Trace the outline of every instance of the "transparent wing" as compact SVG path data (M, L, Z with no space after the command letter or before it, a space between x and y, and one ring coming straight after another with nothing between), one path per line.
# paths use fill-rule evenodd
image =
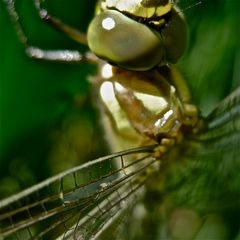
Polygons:
M64 172L14 196L0 202L0 216L1 236L19 239L53 239L59 236L64 239L94 239L104 236L105 230L110 228L114 232L118 232L118 224L125 227L133 207L141 198L147 206L149 214L145 216L143 232L140 239L145 239L150 236L148 230L164 237L179 237L171 223L176 222L180 212L181 222L187 222L184 218L201 213L199 222L199 228L194 232L194 236L201 236L209 218L205 217L214 212L215 225L218 224L218 230L214 232L210 229L205 236L212 236L216 239L223 236L223 225L219 224L219 219L224 218L224 229L234 225L231 220L235 218L235 234L239 228L236 223L239 219L240 199L239 177L240 155L240 87L223 101L206 119L207 127L195 134L185 134L184 140L164 156L159 170L159 162L152 155L155 146L150 146L143 148L134 149L104 157ZM193 222L190 218L188 229L194 229ZM157 227L161 230L153 232L153 227ZM166 211L166 206L170 206L171 212ZM132 159L131 164L128 157ZM216 222L216 213L218 217Z
M92 235L96 235L103 226L111 222L115 215L120 213L119 209L123 209L127 207L129 202L138 196L145 181L149 174L146 174L146 169L157 169L155 165L157 163L156 159L152 157L152 152L155 146L149 146L142 148L134 149L104 157L64 172L18 194L4 200L0 202L0 223L1 229L0 236L4 237L11 236L16 236L16 239L54 238L61 234L66 238L70 237L76 234L83 235L85 240ZM126 160L130 156L134 159L132 163L127 165ZM89 227L94 225L93 229L89 232Z
M158 216L153 220L159 222L158 226L160 230L161 239L233 239L240 230L240 177L239 173L240 165L240 87L220 103L217 107L206 119L207 127L197 134L185 135L184 140L167 156L164 174L164 179L161 180L163 186L160 190L164 199L158 199L162 209L164 209L164 215ZM149 199L148 205L153 205Z
M201 191L199 191L197 195L206 201L207 205L213 208L222 209L240 207L240 186L239 188L240 179L238 171L240 168L240 88L238 88L217 106L217 107L207 118L208 127L201 133L185 140L184 147L186 151L184 158L192 175L192 179L197 179L199 185L204 186ZM192 173L198 171L202 174L196 178L197 174Z
M119 218L124 217L128 210L131 210L132 207L140 197L141 198L144 192L144 184L147 179L147 175L141 177L141 179L137 178L132 179L132 180L116 189L112 194L104 198L104 200L99 204L83 218L79 219L75 225L65 233L63 239L67 238L78 239L76 238L85 239L97 239L110 225L114 224L115 221L119 221Z

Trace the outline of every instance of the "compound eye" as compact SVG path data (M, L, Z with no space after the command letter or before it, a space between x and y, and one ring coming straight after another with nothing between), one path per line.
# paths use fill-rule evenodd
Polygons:
M89 48L99 57L123 68L138 71L144 71L152 68L159 64L164 60L165 52L160 34L148 27L127 17L118 11L112 10L107 10L96 16L92 21L89 26L87 35Z

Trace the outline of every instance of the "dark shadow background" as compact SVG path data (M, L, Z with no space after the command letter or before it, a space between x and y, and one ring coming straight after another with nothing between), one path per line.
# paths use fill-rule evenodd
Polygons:
M95 74L96 70L94 66L85 65L71 65L51 63L30 59L25 55L23 47L17 38L14 27L8 15L2 0L0 6L0 199L68 168L107 153L98 121L98 116L90 100L92 98L87 76ZM236 0L204 0L201 5L187 8L198 1L192 0L181 0L179 4L185 13L190 29L190 40L189 47L184 57L178 64L191 88L194 102L200 107L203 115L209 114L216 104L240 84L240 36L239 32L240 26L240 2ZM47 25L40 20L30 0L17 0L16 5L23 25L31 44L47 49L77 49L83 52L88 50ZM51 0L46 3L49 12L59 17L69 24L85 32L89 22L94 14L95 1L80 0Z

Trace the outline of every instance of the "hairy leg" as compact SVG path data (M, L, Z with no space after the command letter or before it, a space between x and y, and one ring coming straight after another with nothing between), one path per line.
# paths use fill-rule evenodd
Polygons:
M15 0L2 0L6 4L7 10L16 29L17 34L20 41L24 46L27 55L32 58L44 60L57 62L80 63L97 63L97 57L93 53L89 52L83 54L76 50L68 50L64 49L52 50L46 50L35 46L31 46L28 41L28 39L20 22L19 21L19 16L17 11L15 7ZM36 0L32 0L34 1L34 5L38 11L39 15L42 19L46 21L69 36L73 39L77 40L82 44L86 44L86 38L85 34L78 31L63 23L58 19L49 15L45 9L41 8L40 1Z
M87 45L87 43L86 34L85 34L70 26L64 23L59 19L56 17L49 14L48 11L41 6L41 0L33 0L35 6L39 14L40 18L50 24L57 29L63 32L73 39L74 40L82 44Z

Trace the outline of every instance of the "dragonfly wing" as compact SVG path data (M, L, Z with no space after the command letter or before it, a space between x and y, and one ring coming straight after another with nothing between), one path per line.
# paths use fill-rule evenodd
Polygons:
M192 179L198 179L198 185L202 185L206 184L207 188L203 188L203 195L208 207L226 209L233 209L240 206L240 190L239 185L240 181L240 177L237 170L240 169L240 87L218 105L216 109L211 113L207 119L208 125L207 129L201 133L186 140L183 144L183 148L185 151L184 157L186 162L189 163L188 167L190 171L187 171L192 175ZM202 174L193 175L198 171Z
M240 228L239 222L240 204L240 177L239 173L240 165L240 88L239 88L220 103L217 107L207 118L207 127L199 133L186 136L184 140L175 148L167 156L164 172L164 179L161 179L162 185L158 193L160 205L157 209L159 209L159 215L156 219L158 223L160 239L231 239L236 235ZM153 207L152 200L148 199L148 205ZM148 191L146 197L148 196Z
M82 165L66 171L18 194L4 200L0 202L0 236L5 237L10 236L14 236L18 239L49 238L53 238L60 234L65 233L73 227L77 228L81 221L80 219L89 218L91 211L95 211L95 207L101 208L100 202L114 196L114 191L129 182L136 182L134 188L140 184L142 180L135 181L136 176L143 174L144 176L144 171L157 163L156 159L152 157L152 152L155 146L148 146L111 155ZM134 160L130 165L125 160L130 156ZM122 204L123 200L118 201L117 195L114 200L117 205ZM59 232L55 233L58 229Z
M152 174L150 179L145 184L146 188L141 203L136 204L131 210L131 214L126 216L124 228L127 235L123 239L219 239L228 239L237 234L239 228L238 224L239 220L240 202L240 190L239 186L240 178L238 173L240 161L240 88L239 88L219 104L215 110L205 119L208 126L196 134L186 135L183 141L165 155L161 161L161 167L159 171ZM144 210L144 215L138 217L138 223L134 224L137 220L134 217L134 212L142 203ZM128 228L134 228L134 225L138 226L134 230Z
M200 133L185 136L185 139L161 159L161 169L157 168L159 162L151 156L155 146L131 150L105 157L66 171L35 186L19 194L0 202L0 222L1 228L0 237L17 236L17 239L52 238L62 234L62 238L75 239L95 239L105 235L105 229L110 228L114 232L118 229L116 224L120 221L123 227L129 222L130 212L135 211L133 206L141 197L148 213L144 217L144 226L141 230L142 237L133 239L145 239L150 236L149 231L153 236L163 239L181 238L202 239L206 236L221 239L237 233L239 227L236 221L230 221L238 218L240 206L239 185L240 178L238 173L239 165L240 119L239 115L240 103L240 89L237 89L216 108L209 116L206 121L209 126ZM129 164L127 158L132 155L133 162Z
M124 183L115 190L109 195L103 198L105 199L99 203L99 204L84 217L79 219L75 225L64 234L64 238L83 239L106 239L106 237L110 232L114 232L114 235L118 232L116 222L122 222L126 214L130 211L137 201L141 199L144 193L144 185L146 181L149 176L146 174L141 174ZM107 235L105 233L107 228ZM109 232L109 226L111 229Z

